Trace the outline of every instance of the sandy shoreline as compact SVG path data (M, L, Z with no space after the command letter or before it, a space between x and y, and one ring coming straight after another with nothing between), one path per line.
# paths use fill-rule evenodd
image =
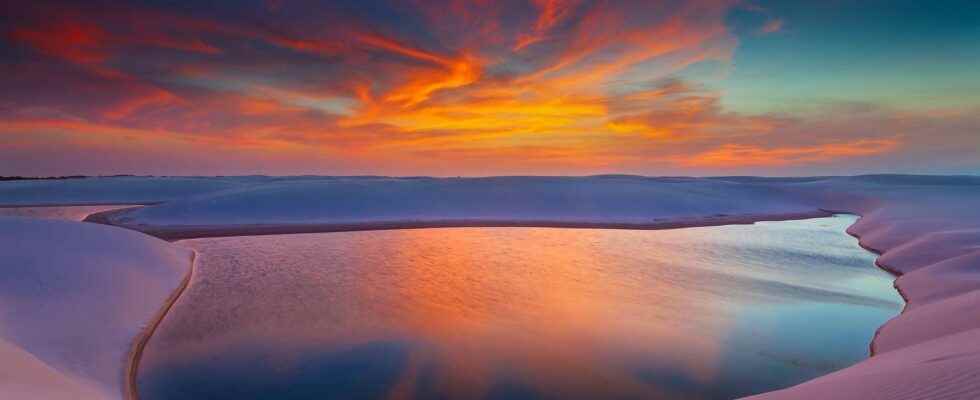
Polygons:
M139 369L139 363L146 345L170 310L189 285L194 273L197 253L191 249L188 270L176 288L164 302L160 309L145 328L134 338L126 362L126 366L123 372L124 378L123 398L129 400L139 400L137 380ZM118 209L99 212L87 215L82 221L86 223L93 215L132 209L156 203L149 203ZM133 205L131 202L122 204L98 204L107 206L118 205ZM37 206L20 206L24 207L39 207Z
M130 209L126 208L90 214L84 221L132 229L169 241L210 237L247 236L380 230L462 227L524 227L547 228L658 230L742 224L750 224L766 221L781 221L828 217L842 212L819 209L811 212L797 213L762 214L714 216L653 222L640 224L632 223L609 223L549 221L489 220L403 221L332 224L303 224L216 226L135 227L113 224L110 220L112 215ZM139 400L137 380L140 360L145 347L157 328L183 293L188 288L194 272L196 253L193 253L190 268L180 286L168 299L150 325L134 341L126 369L126 400ZM874 340L869 345L872 356L874 352ZM874 338L878 335L877 329Z
M138 336L134 338L130 352L127 359L127 363L124 373L125 375L124 380L125 384L123 398L129 400L139 400L137 381L140 361L146 345L154 333L175 303L188 287L194 273L197 254L192 250L189 262L190 267L177 288L166 300L159 311L154 317L150 324L143 329Z
M601 229L658 230L740 224L752 224L756 222L793 220L828 217L834 214L823 210L815 210L811 212L712 216L698 218L670 219L645 223L534 220L478 219L424 220L369 222L291 224L213 225L148 226L119 224L112 222L112 216L128 209L120 209L89 215L84 221L121 227L142 232L169 241L211 237L245 236L362 231L379 230L466 227L527 227L546 228Z
M893 287L903 300L903 307L901 311L895 318L906 312L908 308L909 300L907 296L895 282L897 278L903 275L902 271L883 265L879 260L884 253L862 242L861 235L851 232L850 228L858 224L864 216L851 212L841 211L840 212L834 211L835 214L845 213L859 216L859 218L855 223L848 227L845 233L857 239L860 247L876 255L874 265L880 269L889 273L896 279L893 281ZM869 345L869 357L875 356L876 352L876 343L884 324L877 328Z
M0 397L30 399L117 399L129 397L130 377L139 355L139 342L145 339L155 320L165 313L160 307L176 296L188 271L187 264L193 253L179 246L173 246L161 240L127 230L77 222L74 218L39 218L11 216L0 218L0 236L4 237L3 280L4 292L0 302L4 309L25 311L4 314L0 348L5 342L34 358L1 360L0 364L18 372L17 380L7 381L11 377L0 377L0 386L17 388L18 380L37 379L37 391L22 391L15 395L0 388Z
M905 302L902 312L878 328L869 344L870 357L852 366L787 389L756 395L752 399L842 398L862 400L883 399L925 399L944 392L957 393L949 399L971 399L980 394L980 381L973 372L980 361L980 321L975 317L980 298L980 275L976 270L980 257L980 212L975 206L980 199L980 181L973 178L913 176L834 177L806 183L759 182L748 184L694 180L689 183L661 183L637 179L511 179L503 192L487 189L487 184L497 188L499 182L440 180L423 181L393 180L381 182L341 181L256 184L235 192L170 201L136 212L129 208L91 214L84 220L134 230L169 241L207 237L454 227L532 227L606 229L670 229L824 217L841 212L861 217L846 230L861 247L878 255L874 264L897 278L893 285ZM102 202L71 195L51 198L62 206L158 204L136 201ZM125 374L136 374L138 343L133 343L132 365L125 365ZM390 220L369 221L378 206L382 209ZM52 204L11 204L0 208L59 206ZM160 318L180 295L175 293L161 312ZM279 223L275 221L303 221L307 215L313 223ZM469 219L470 214L495 216ZM195 221L206 221L209 225L190 225ZM602 197L610 191L617 194L614 198ZM127 391L136 391L132 380ZM705 217L673 217L679 214ZM131 213L112 217L129 209ZM341 219L347 222L322 222Z

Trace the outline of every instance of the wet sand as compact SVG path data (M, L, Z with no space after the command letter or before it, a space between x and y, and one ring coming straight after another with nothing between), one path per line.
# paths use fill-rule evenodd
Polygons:
M197 253L192 251L187 272L177 288L165 301L160 310L134 340L126 361L125 378L124 398L128 400L139 400L137 383L137 379L139 371L139 365L146 345L178 299L188 287L194 273Z

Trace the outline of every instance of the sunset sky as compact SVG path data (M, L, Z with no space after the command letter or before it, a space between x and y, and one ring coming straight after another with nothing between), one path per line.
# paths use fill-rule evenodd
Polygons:
M311 174L458 175L630 173L652 175L805 175L883 172L980 173L980 8L971 1L588 1L566 0L494 1L317 1L283 0L50 2L5 0L0 15L0 175L131 174Z

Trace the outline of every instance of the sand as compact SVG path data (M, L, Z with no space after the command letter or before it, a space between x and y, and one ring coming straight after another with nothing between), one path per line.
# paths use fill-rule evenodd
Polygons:
M101 222L127 227L171 239L204 236L443 226L533 226L642 228L646 229L747 222L793 216L823 215L832 211L852 212L863 217L848 230L865 247L881 254L876 263L899 276L895 284L909 304L902 314L881 327L872 344L874 355L862 363L794 387L757 396L752 399L836 398L841 399L980 399L980 392L980 282L980 178L969 176L938 177L897 175L785 179L734 177L707 179L616 176L566 178L516 177L458 179L409 178L265 177L209 178L127 178L119 182L103 179L0 184L0 205L34 204L157 203L146 207L103 215ZM39 257L58 257L58 266L106 257L105 253L134 256L129 261L142 267L144 256L107 250L104 243L116 243L117 229L81 224L99 230L85 236L91 250L51 254L46 244L77 241L81 235L52 239L80 228L64 225L39 231L23 222L0 224L4 233L40 243L31 250L17 250L24 263L35 263ZM185 256L178 273L161 277L164 287L137 317L113 321L126 335L126 350L140 329L165 303L189 269ZM42 354L48 346L33 340L16 341L8 334L1 338L30 353L49 366L63 362ZM53 289L42 296L22 299L26 307L62 295ZM119 358L100 366L98 371L117 371L117 386L122 385ZM97 282L78 282L72 287L96 295L101 288ZM49 328L73 326L76 320L51 319ZM33 329L29 319L8 321L6 325ZM45 282L53 271L39 270L29 278ZM107 302L78 304L105 309ZM85 375L78 369L68 369L69 377ZM103 376L92 379L104 387L109 381ZM69 350L85 343L65 343Z
M161 315L161 309L182 284L187 274L191 254L188 250L139 233L113 227L69 221L0 216L0 329L0 366L0 398L33 399L119 399L127 394L130 377L125 373L131 363L134 340L148 334L147 328Z

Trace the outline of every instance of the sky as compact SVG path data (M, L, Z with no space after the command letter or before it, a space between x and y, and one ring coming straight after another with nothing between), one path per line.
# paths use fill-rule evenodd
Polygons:
M980 173L980 8L968 1L828 1L702 0L688 1L486 0L316 1L294 0L136 1L43 1L3 1L0 19L0 175L135 174L176 175L292 174L435 176L632 174L655 175L813 175L879 173Z

